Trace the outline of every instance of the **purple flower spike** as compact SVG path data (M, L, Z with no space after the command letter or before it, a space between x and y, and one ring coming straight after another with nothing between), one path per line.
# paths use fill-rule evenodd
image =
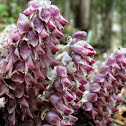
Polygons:
M18 125L34 125L33 119L37 118L40 119L35 122L35 125L52 126L57 125L61 125L61 117L65 125L69 124L67 122L68 118L63 119L59 113L60 112L71 114L69 113L73 111L66 106L61 96L62 92L64 92L64 85L70 86L70 82L67 76L67 71L66 67L63 75L59 70L61 76L57 76L56 67L60 64L54 59L54 54L60 50L56 45L60 43L58 39L64 36L60 31L62 30L64 25L68 23L62 16L59 9L53 5L49 5L52 3L48 0L33 0L28 3L28 8L24 12L19 14L16 28L5 42L4 44L6 44L5 51L7 50L6 58L2 57L0 64L0 97L6 99L6 101L0 101L0 109L5 106L7 111L9 121L9 125L13 126ZM67 99L63 96L65 100L69 99L70 100L75 99L71 95L67 93ZM44 112L40 113L40 108L45 108ZM51 107L47 110L49 103ZM60 106L62 109L58 110ZM45 121L48 124L44 124ZM50 86L53 85L53 87Z
M117 96L120 91L124 85L123 84L125 81L126 80L124 76L125 72L125 53L124 53L123 49L118 49L120 50L117 50L106 59L106 61L101 64L100 65L100 70L98 64L97 69L100 71L97 73L91 74L91 76L94 76L94 78L89 78L91 82L91 83L88 84L87 88L88 90L90 86L90 91L85 91L83 98L84 103L82 102L83 109L86 111L90 112L92 115L92 117L97 126L104 126L108 125L112 123L111 118L110 119L111 115L112 114L118 111L118 110L116 107L117 104L122 101L118 96ZM90 103L94 102L93 103L93 104ZM124 62L122 62L123 60ZM88 76L90 77L90 75Z

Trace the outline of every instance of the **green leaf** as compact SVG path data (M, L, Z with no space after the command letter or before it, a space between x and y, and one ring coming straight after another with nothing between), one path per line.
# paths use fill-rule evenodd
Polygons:
M0 24L0 30L3 30L7 25L8 24Z
M7 6L4 4L0 4L0 12L5 11L7 10Z

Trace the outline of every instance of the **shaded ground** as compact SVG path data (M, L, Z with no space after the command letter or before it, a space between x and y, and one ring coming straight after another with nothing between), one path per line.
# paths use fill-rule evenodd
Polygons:
M3 118L3 111L4 110L0 109L0 126L5 126L5 120Z
M93 121L93 120L88 119L84 114L82 109L79 109L78 114L75 116L78 117L78 120L75 124L75 126L95 126L94 122Z

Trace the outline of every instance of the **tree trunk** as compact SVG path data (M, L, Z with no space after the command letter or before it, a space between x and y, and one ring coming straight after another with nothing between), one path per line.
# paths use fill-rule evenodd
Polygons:
M99 41L102 45L102 47L105 49L102 51L106 51L108 48L112 48L109 46L111 46L111 42L112 28L112 17L111 19L112 13L111 12L106 15L106 20L103 20L103 29L101 37Z
M121 42L122 46L125 46L126 44L126 38L125 35L126 37L125 32L125 25L126 27L125 18L126 14L124 13L122 13L121 16L121 22L120 20L121 26Z
M88 31L90 27L90 12L91 0L78 0L78 2L77 7L75 11L76 11L76 18L75 16L76 19L75 26L81 29L82 30Z
M103 8L101 12L102 20L102 27L101 31L102 33L99 40L98 41L99 47L102 51L102 53L106 52L108 48L109 50L111 47L111 43L112 29L112 15L113 17L112 13L113 9L112 11L114 0L106 0L105 3L105 8Z
M70 0L65 0L65 15L64 13L65 20L66 18L69 22L70 18Z

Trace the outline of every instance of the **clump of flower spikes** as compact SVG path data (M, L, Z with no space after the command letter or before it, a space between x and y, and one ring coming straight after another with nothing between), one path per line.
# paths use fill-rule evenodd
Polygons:
M122 101L117 95L126 84L126 49L121 48L119 49L118 49L107 58L105 62L101 63L94 64L95 71L94 73L92 72L88 77L90 81L85 85L86 89L86 90L81 101L83 109L85 110L85 114L87 114L87 116L93 118L93 119L97 126L105 126L112 123L111 117L112 115L113 114L118 111L116 107L119 103L120 102Z
M85 88L85 86L84 86L87 82L86 77L93 69L90 65L94 63L94 61L91 57L96 53L94 49L84 40L80 39L86 36L86 32L80 31L75 33L72 37L68 38L68 44L63 48L61 52L57 54L55 59L59 62L59 66L55 68L56 74L56 76L54 76L54 69L52 72L51 71L49 76L50 80L54 80L48 89L48 90L45 91L46 95L43 95L39 97L44 100L42 101L47 101L47 104L51 103L50 107L45 108L42 113L41 117L44 121L45 118L48 123L47 124L43 124L43 126L72 126L77 120L77 119L73 114L81 107L80 104L81 97Z
M1 103L0 107L5 106L8 112L9 125L13 126L17 124L20 125L33 125L29 123L33 123L32 119L33 119L36 113L40 106L44 104L38 97L39 94L45 90L49 83L46 83L47 77L46 77L48 70L59 64L52 58L52 54L53 54L60 50L55 46L59 43L58 39L64 36L59 30L62 30L64 25L68 23L61 15L59 10L56 6L52 5L49 0L45 0L37 1L39 0L34 0L29 2L28 7L24 12L19 14L16 30L11 34L10 34L9 38L6 42L8 47L8 53L7 57L1 60L0 65L0 95Z

